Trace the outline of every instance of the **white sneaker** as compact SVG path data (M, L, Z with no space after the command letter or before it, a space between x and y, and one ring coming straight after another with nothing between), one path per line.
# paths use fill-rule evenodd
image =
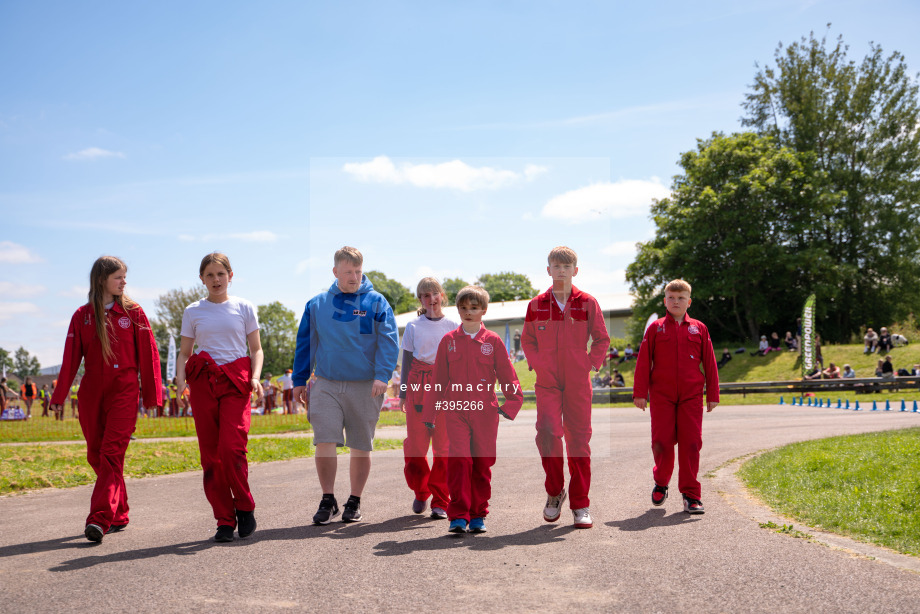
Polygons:
M591 517L589 507L573 510L574 520L574 527L580 529L593 528L593 522Z
M544 520L548 522L554 522L558 520L561 514L562 505L567 496L566 490L563 488L561 492L556 496L548 496L543 513Z

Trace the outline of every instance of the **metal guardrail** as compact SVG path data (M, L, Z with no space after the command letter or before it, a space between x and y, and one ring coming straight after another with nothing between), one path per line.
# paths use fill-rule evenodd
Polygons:
M920 376L905 376L888 379L875 377L865 378L778 381L770 382L729 382L720 384L720 395L729 395L738 394L743 395L759 393L797 393L837 391L878 392L885 390L920 389ZM593 389L592 403L632 403L633 390L630 386L626 388ZM535 390L523 391L524 401L535 401L536 397Z

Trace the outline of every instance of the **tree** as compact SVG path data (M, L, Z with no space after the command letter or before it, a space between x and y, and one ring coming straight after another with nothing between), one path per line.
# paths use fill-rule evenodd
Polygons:
M834 263L822 249L815 247L823 235L821 220L834 208L835 198L816 194L807 167L811 157L775 145L772 139L749 132L727 136L716 133L708 141L698 141L697 150L683 153L680 162L684 172L674 178L671 197L654 201L651 212L656 228L655 239L640 244L636 260L628 266L626 276L637 299L633 319L639 327L652 312L661 312L664 285L672 279L685 278L693 287L693 310L710 325L714 337L727 339L758 338L762 325L790 328L790 315L800 308L802 289L817 288L826 293L836 278ZM632 330L633 336L641 336L642 330Z
M198 301L206 294L206 290L202 288L194 288L188 289L178 288L158 297L155 301L156 318L165 328L167 335L171 333L176 339L177 344L180 334L183 314L186 307L192 303Z
M411 291L399 282L389 278L381 272L377 271L370 271L365 274L373 285L375 290L380 293L385 297L394 313L399 314L414 310L416 307L416 299Z
M490 294L490 302L510 301L528 299L536 295L536 291L533 287L528 277L522 274L510 272L503 272L495 274L481 274L475 283L483 288Z
M14 366L14 363L10 356L9 352L2 348L0 348L0 372L5 373L12 370Z
M13 362L13 372L21 382L27 376L39 376L41 367L40 363L36 357L31 355L27 350L20 346L15 352Z
M260 338L264 355L263 371L278 376L293 365L298 327L298 321L294 312L286 308L282 303L276 301L266 305L258 305L258 314L260 329Z
M836 194L840 199L822 221L818 244L836 264L836 283L829 294L818 293L819 301L834 301L839 307L831 309L821 325L824 337L843 341L865 324L886 324L904 317L920 295L920 207L920 113L917 82L909 76L903 55L896 52L886 57L880 46L871 43L869 53L859 64L847 58L848 48L840 37L832 47L812 34L785 48L780 44L774 55L776 66L760 69L743 105L747 112L743 123L775 138L780 145L814 155L809 170L816 180L816 194Z
M471 284L460 278L448 278L443 281L442 286L448 299L448 304L456 304L456 297L458 292L464 287Z

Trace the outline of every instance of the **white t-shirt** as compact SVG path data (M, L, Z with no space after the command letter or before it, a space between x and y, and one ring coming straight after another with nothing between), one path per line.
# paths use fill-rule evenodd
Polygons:
M293 382L291 374L286 373L279 377L277 381L282 384L282 390L288 390L293 389Z
M206 351L219 366L248 355L247 336L260 328L255 307L247 300L231 296L227 301L220 303L213 303L204 298L191 304L185 309L182 321L181 336L194 339L198 347L198 352Z
M413 352L413 358L432 365L435 361L438 347L442 337L461 326L459 322L446 316L438 320L430 320L425 315L421 315L415 320L409 322L403 334L402 343L402 350Z

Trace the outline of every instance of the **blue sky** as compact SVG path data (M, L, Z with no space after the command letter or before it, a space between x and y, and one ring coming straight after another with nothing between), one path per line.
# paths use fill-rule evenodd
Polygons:
M527 273L537 287L545 286L545 254L556 244L569 244L580 253L580 285L594 293L626 291L622 271L634 256L633 244L651 237L648 204L666 193L681 153L716 131L738 131L742 97L755 73L755 63L771 64L774 48L832 24L831 37L842 34L858 60L872 41L903 53L912 72L920 71L920 7L914 2L799 1L731 2L260 2L41 2L5 0L0 9L0 346L11 351L22 344L46 365L59 364L68 318L86 297L88 269L99 254L117 254L129 263L128 290L152 316L155 297L167 289L197 285L197 262L210 250L226 251L237 273L232 292L261 305L278 299L300 315L305 300L331 283L332 250L347 243L365 251L365 269L377 269L411 287L425 274L466 278L507 270Z

